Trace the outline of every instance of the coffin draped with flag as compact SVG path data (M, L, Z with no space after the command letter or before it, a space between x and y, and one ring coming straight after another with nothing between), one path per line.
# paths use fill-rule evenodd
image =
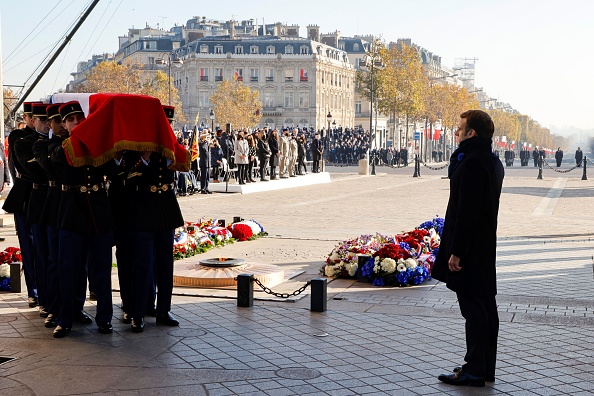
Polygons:
M178 141L165 115L159 100L150 96L125 94L93 94L88 96L88 114L86 120L75 127L72 131L70 137L62 143L69 163L76 167L88 165L98 166L112 159L115 152L122 150L147 151L153 151L159 153L171 161L169 169L181 171L188 171L190 167L190 154ZM83 110L87 103L81 103Z

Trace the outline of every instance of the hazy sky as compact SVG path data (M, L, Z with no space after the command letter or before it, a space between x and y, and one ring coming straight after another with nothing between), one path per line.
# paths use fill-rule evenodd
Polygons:
M280 22L300 25L302 37L308 24L317 24L323 33L339 30L344 35L369 34L380 35L387 41L406 38L442 57L442 63L452 68L458 58L477 58L475 84L491 96L505 102L544 125L560 131L570 126L580 129L594 129L594 79L592 75L594 56L591 46L594 36L594 0L391 0L359 1L345 0L253 1L137 0L102 0L29 98L34 100L65 86L78 61L88 59L94 54L117 51L118 36L127 34L129 27L159 26L168 29L175 24L181 25L194 16L223 20L240 20L256 19L267 23ZM30 84L38 74L36 68L91 1L87 0L0 0L3 70L4 84Z

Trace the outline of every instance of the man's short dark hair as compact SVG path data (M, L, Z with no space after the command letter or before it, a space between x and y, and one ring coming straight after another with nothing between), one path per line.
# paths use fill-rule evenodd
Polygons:
M478 136L485 138L492 138L494 133L494 124L490 116L485 112L481 110L469 110L464 112L460 116L460 118L466 119L466 132L472 129L476 132Z

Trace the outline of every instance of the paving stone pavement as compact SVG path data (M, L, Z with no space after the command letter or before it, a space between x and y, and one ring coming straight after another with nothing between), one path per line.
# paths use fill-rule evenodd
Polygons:
M35 309L28 308L25 293L0 293L0 356L18 358L0 365L0 395L357 395L590 395L594 393L594 357L591 345L594 336L593 233L594 186L575 171L561 175L545 169L543 180L537 180L535 168L507 168L499 219L498 266L498 304L501 322L496 382L480 389L456 388L440 383L435 377L461 363L465 351L464 326L454 294L436 280L411 288L381 288L340 278L328 284L328 310L323 313L309 312L310 295L290 302L268 301L260 291L252 308L237 308L233 289L203 290L175 288L173 313L181 320L180 328L157 327L149 317L144 334L134 334L122 323L119 305L114 306L114 334L99 335L94 325L75 327L68 338L54 340ZM358 177L355 168L330 168L333 183L248 195L218 194L180 198L180 203L187 221L204 217L231 218L235 216L257 219L271 235L267 238L228 246L205 253L203 257L240 257L253 261L276 264L294 277L272 289L276 291L294 291L308 279L317 277L326 255L338 241L373 231L391 234L412 228L435 215L445 213L449 182L442 178L444 172L422 168L422 178L412 178L412 168L396 169L378 168L378 176ZM15 245L14 227L3 227L0 232L6 239L0 247ZM87 301L87 312L94 315L94 302ZM119 295L114 291L114 302L119 302Z

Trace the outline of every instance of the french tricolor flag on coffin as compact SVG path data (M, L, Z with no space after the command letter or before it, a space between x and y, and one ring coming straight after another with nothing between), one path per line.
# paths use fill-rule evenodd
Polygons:
M63 146L69 163L74 167L89 165L98 166L112 159L114 152L122 150L147 151L154 151L171 160L170 170L188 171L190 166L190 154L178 141L166 117L162 106L159 100L153 97L141 95L102 93L100 94L54 94L51 99L51 103L63 103L74 100L79 101L87 119L77 125L72 131L69 138L64 141Z

